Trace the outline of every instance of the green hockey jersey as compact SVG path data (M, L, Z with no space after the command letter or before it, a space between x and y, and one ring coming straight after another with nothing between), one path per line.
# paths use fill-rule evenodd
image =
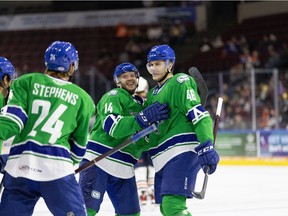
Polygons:
M54 78L50 76L38 73L32 73L21 76L12 83L7 105L2 110L0 117L0 140L5 140L13 135L16 135L11 147L7 164L5 170L14 177L23 177L38 181L45 181L58 179L67 175L74 173L73 163L77 163L81 161L85 153L86 145L88 137L88 131L90 119L94 113L95 109L93 101L89 95L82 89L73 83Z
M4 108L5 103L5 99L1 93L0 94L0 110L3 106ZM0 140L0 155L2 151L2 149L3 141Z
M170 108L169 119L159 124L158 128L159 132L150 134L149 144L150 146L149 152L153 161L156 172L160 170L166 163L179 154L189 151L194 151L194 148L199 144L209 139L213 140L212 129L212 120L208 111L205 110L200 103L200 98L197 91L197 86L193 78L184 73L180 73L173 76L160 86L156 86L149 91L147 96L148 104L151 104L156 101L163 103L168 103Z
M115 147L125 141L129 137L141 129L134 116L143 109L145 105L145 103L143 99L137 96L130 95L126 90L120 88L116 88L103 95L103 96L97 105L97 110L95 122L91 132L90 139L87 145L87 149L84 158L91 160ZM119 178L130 178L134 176L134 171L133 167L137 162L143 150L147 150L148 146L143 138L134 144L131 144L121 150L102 160L96 163L99 167L108 173Z
M5 104L5 99L1 93L0 94L0 110Z

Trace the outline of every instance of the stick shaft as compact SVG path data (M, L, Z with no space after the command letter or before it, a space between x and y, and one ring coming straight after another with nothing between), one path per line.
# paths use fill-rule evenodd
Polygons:
M197 88L201 102L202 106L205 107L208 95L208 88L206 84L204 79L199 71L196 67L192 67L190 68L189 68L188 72L191 77L193 77L193 78L197 84Z
M213 134L214 140L213 145L215 145L217 133L218 132L218 128L220 119L221 112L223 100L220 96L218 99L216 114L216 117L214 123L213 130ZM205 174L204 180L201 191L199 192L192 191L192 196L198 199L204 199L207 187L208 180L209 174L208 176L209 171L209 167L207 167Z
M103 154L88 162L76 169L75 172L76 174L92 166L99 161L114 153L128 145L136 142L140 139L144 137L152 132L157 130L157 128L156 124L153 124L148 127L130 137L125 141L112 149Z

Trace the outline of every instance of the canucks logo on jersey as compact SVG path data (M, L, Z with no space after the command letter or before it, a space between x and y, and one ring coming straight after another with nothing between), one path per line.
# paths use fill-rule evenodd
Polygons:
M177 81L181 84L186 81L189 81L189 77L186 75L182 75L178 77L177 76Z
M114 96L118 94L118 91L116 90L112 90L110 91L109 91L108 95Z

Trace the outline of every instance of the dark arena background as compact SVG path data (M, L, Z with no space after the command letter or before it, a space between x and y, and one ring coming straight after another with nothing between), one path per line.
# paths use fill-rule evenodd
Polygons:
M288 215L287 193L288 163L288 2L280 1L157 1L142 0L142 1L0 1L0 55L9 59L16 68L18 76L27 73L45 71L44 53L47 46L55 40L68 41L74 44L79 53L79 70L73 80L90 94L96 104L104 93L115 87L113 80L113 72L117 64L126 61L133 63L139 70L142 76L148 80L150 88L156 85L146 68L147 54L151 47L158 44L168 44L175 50L176 56L175 73L188 73L189 68L197 67L207 84L209 91L206 108L214 120L218 96L224 99L217 139L215 146L221 157L219 171L209 179L206 198L202 201L194 199L188 201L193 216L248 216L279 216ZM101 208L99 216L114 216L113 208L107 198ZM38 216L46 216L51 215L42 199L37 206L33 215ZM158 206L146 206L141 215L146 216L161 216ZM3 152L9 152L10 141L3 143ZM199 174L199 191L203 182L203 175Z

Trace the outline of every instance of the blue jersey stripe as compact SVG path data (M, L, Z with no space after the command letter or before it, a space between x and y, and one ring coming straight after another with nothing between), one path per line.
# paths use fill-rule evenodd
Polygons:
M110 114L112 115L108 115L104 122L104 129L109 135L110 133L110 131L113 126L115 122L115 119L116 121L118 115Z
M162 152L172 146L177 145L175 144L187 143L191 142L192 143L198 142L196 134L192 133L188 133L190 134L180 134L173 137L165 141L156 148L153 148L149 150L149 152L151 156L152 157L160 152Z
M26 151L30 151L35 153L39 153L44 155L51 156L67 158L71 159L70 158L70 153L68 150L55 145L51 146L52 145L39 145L34 142L30 141L27 141L27 142L20 145L16 145L11 147L10 152L10 156L17 155L19 155Z
M23 125L25 125L27 120L27 115L22 111L23 110L17 107L13 107L9 106L7 108L7 113L14 115L15 115L22 121Z
M111 158L117 159L117 160L132 164L134 164L134 165L139 161L132 156L131 155L124 152L123 152L118 151L109 156ZM87 151L88 149L90 150L97 153L98 154L103 154L112 149L110 148L109 148L96 142L89 141L87 145Z
M84 155L86 151L86 150L83 146L82 149L80 145L76 145L78 144L74 141L73 140L69 140L69 142L71 149L70 151L74 153L76 157L82 158Z
M205 111L204 107L202 105L199 105L195 106L191 109L189 110L187 114L187 118L195 125L196 124L202 119L208 116L209 116L209 112L207 111Z

